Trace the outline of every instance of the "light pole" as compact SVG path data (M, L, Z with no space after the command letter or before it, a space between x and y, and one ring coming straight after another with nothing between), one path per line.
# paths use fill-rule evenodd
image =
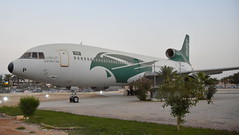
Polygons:
M154 62L154 87L156 87L156 78L155 65L155 60Z

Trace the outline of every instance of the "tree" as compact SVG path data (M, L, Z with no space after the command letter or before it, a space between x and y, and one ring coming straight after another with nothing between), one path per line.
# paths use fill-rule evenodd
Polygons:
M165 83L171 79L171 78L175 76L173 75L176 75L177 71L173 69L175 68L168 66L165 65L165 66L160 67L159 75L163 78L164 82Z
M135 87L137 95L137 98L143 101L146 101L148 91L149 92L151 87L151 83L152 85L151 81L145 78L142 78L132 83L133 86Z
M208 100L208 104L210 104L212 102L212 98L213 96L216 92L217 91L215 85L219 83L219 81L215 78L209 78L205 81L206 91L206 99Z
M238 86L239 84L239 72L237 73L236 73L230 76L225 77L220 80L224 85L224 88L226 88L226 84L230 83L235 84Z
M221 79L221 81L224 85L224 88L228 88L225 86L229 83L229 79L226 77L225 77Z
M198 84L199 82L201 86L202 84L205 88L205 82L208 80L209 76L202 72L198 72L200 73L195 74L193 78L196 80L197 80ZM201 90L199 95L198 96L199 99L205 99L206 92L206 88L202 89L199 90Z
M173 69L175 68L168 66L164 65L166 66L161 66L160 69L161 70L157 73L161 76L159 77L162 77L163 81L162 83L164 84L171 80L175 75L176 75L177 71ZM162 98L163 94L161 91L161 90L158 89L158 94L157 98L160 99L161 99L162 102L163 96ZM157 89L156 87L155 89Z
M180 126L185 122L184 118L188 112L189 113L190 113L189 109L193 106L196 106L200 98L204 98L204 97L207 93L207 97L211 102L211 98L215 92L214 89L210 89L206 90L206 86L215 86L215 80L211 78L207 75L204 73L199 73L192 77L184 74L176 74L176 71L171 67L163 66L165 67L161 67L161 71L159 73L164 79L163 83L159 88L159 99L164 102L163 107L170 106L171 108L171 115L177 118L177 129L179 130Z
M239 85L239 72L237 73L235 73L232 77L232 78L231 82L238 85L237 86Z
M203 84L201 83L196 79L183 75L174 75L174 77L170 80L167 81L167 82L160 86L160 90L162 95L160 97L164 102L163 107L170 106L171 108L171 115L173 115L177 120L177 130L179 130L180 126L185 122L184 118L187 113L190 113L189 109L191 108L189 107L195 106L198 101L198 98L201 94L203 88L204 90Z

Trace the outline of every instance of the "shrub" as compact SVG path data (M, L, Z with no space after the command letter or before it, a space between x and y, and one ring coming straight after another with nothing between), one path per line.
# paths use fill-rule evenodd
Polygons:
M32 96L26 96L28 97L23 97L21 98L19 103L18 106L20 110L26 118L27 117L28 117L34 114L36 110L40 103L40 100Z
M133 83L134 87L135 85L137 96L137 98L143 101L146 101L147 95L147 94L150 90L151 86L151 81L145 78L142 78L138 80Z

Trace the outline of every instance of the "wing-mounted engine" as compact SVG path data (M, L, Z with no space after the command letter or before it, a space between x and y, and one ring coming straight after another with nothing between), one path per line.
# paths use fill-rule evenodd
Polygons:
M186 62L190 64L189 59L189 36L187 35L186 34L183 45L181 49L182 50L178 50L171 48L167 49L166 52L166 56L170 59L176 61Z

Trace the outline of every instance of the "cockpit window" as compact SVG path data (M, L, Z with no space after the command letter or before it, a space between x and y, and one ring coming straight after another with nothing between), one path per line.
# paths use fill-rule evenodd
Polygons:
M20 58L21 59L44 59L44 53L42 52L27 52L23 54Z
M44 59L44 56L43 52L39 52L39 59Z
M38 52L33 52L32 54L32 58L38 58L37 53Z
M22 59L26 58L30 58L31 56L31 52L27 52L23 54L20 58Z

